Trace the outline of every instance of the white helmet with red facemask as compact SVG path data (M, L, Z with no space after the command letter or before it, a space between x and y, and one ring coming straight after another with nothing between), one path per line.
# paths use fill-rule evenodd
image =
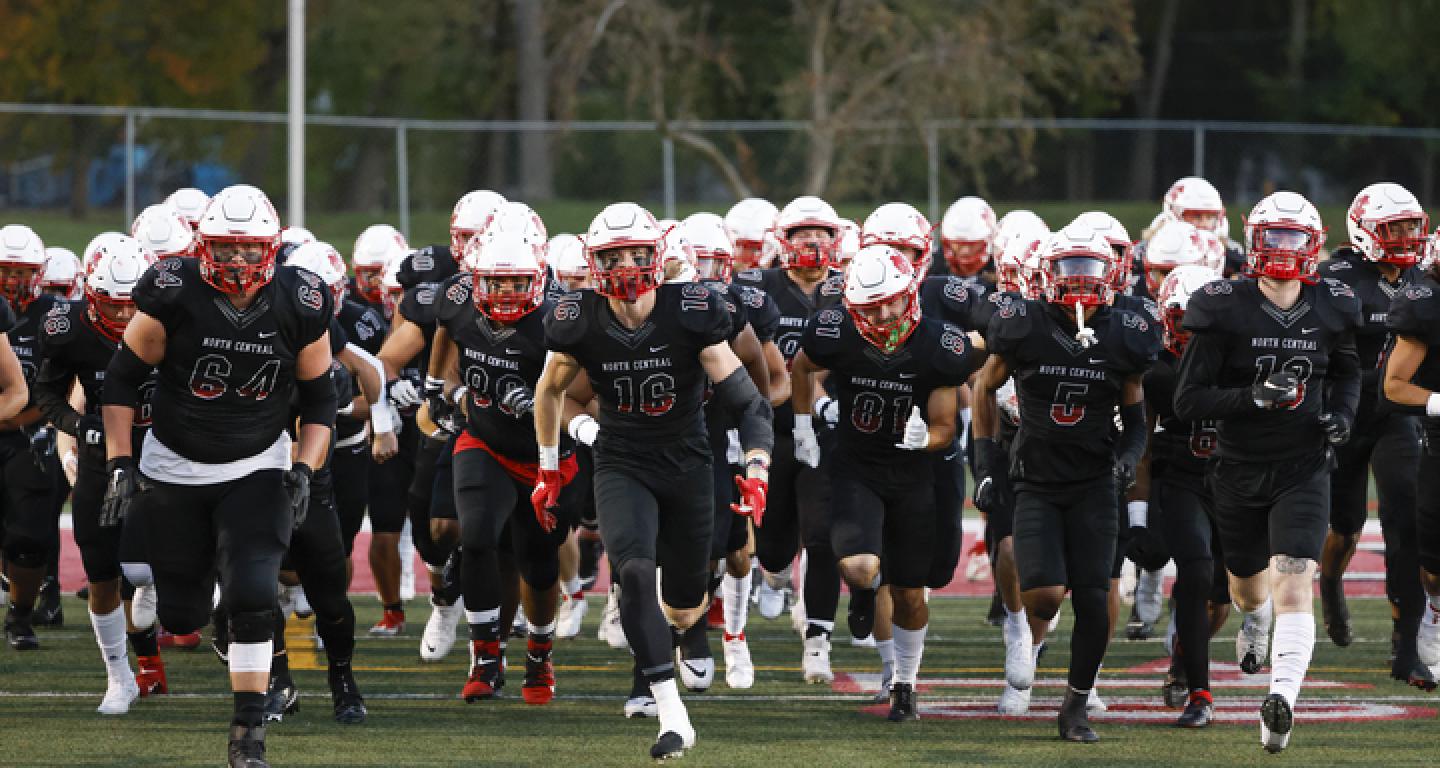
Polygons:
M609 205L594 218L584 239L586 255L591 265L591 274L598 294L630 303L659 286L663 280L664 234L653 215L635 203L621 202ZM624 249L649 249L649 254L632 255L632 264L626 265L617 251Z
M1102 232L1077 224L1071 224L1051 236L1044 249L1040 272L1041 278L1040 297L1049 302L1066 306L1096 307L1111 304L1114 294L1114 280L1113 271L1116 265L1115 252Z
M182 215L166 204L156 204L146 208L137 216L132 226L131 235L159 259L194 256L197 237L194 229Z
M996 290L1015 293L1027 298L1036 298L1039 285L1037 272L1041 253L1050 235L1048 228L1044 224L1024 219L1004 230L1004 238L996 237Z
M82 262L68 247L45 247L46 263L41 275L41 291L73 300L83 296L85 274Z
M1170 219L1155 232L1147 243L1143 255L1143 267L1147 286L1152 296L1157 295L1161 284L1170 271L1181 266L1210 266L1213 259L1213 241L1206 239L1205 234L1187 222Z
M985 200L974 196L966 196L955 201L946 211L942 219L940 228L943 255L951 272L959 276L971 276L980 272L992 258L995 238L998 231L998 225L993 209Z
M492 320L502 323L514 323L541 305L544 298L546 273L545 266L546 239L543 227L536 215L534 222L526 222L517 209L495 221L467 244L461 262L462 268L470 272L472 278L471 295L477 310Z
M163 204L174 210L193 229L198 228L200 221L203 217L211 198L198 188L186 187L177 190L167 197Z
M356 239L352 253L356 292L371 305L383 304L383 276L386 266L396 259L402 260L411 251L403 235L391 225L378 224L367 227Z
M781 246L780 258L781 266L787 269L812 268L825 268L837 265L837 253L844 223L827 202L815 196L802 196L792 201L781 210L776 219L775 230ZM801 231L818 230L828 233L828 237L796 235Z
M891 245L904 252L913 251L912 263L919 278L923 279L927 273L931 263L932 229L928 219L911 205L901 202L891 202L882 205L868 216L861 228L860 243L862 247L875 244Z
M676 219L658 219L657 224L664 233L664 283L680 283L695 282L699 277L696 267L695 253L681 222Z
M588 283L590 276L590 267L584 252L584 245L580 238L572 234L562 233L551 238L546 246L545 261L558 279L565 281L568 287Z
M44 245L36 233L26 225L11 224L0 228L0 282L0 293L18 310L22 310L41 293L40 282L47 258Z
M854 221L847 219L841 219L842 226L835 254L836 268L845 269L861 248L860 228Z
M266 284L275 276L276 254L281 243L279 218L272 204L262 191L250 185L235 185L224 189L212 199L198 227L199 244L197 250L202 278L222 293L241 294Z
M453 208L450 226L452 258L458 263L469 240L483 229L494 211L507 201L498 193L488 190L473 190L460 198Z
M340 313L346 294L346 266L343 259L332 245L321 241L315 241L297 246L286 261L287 265L304 269L320 277L332 293L335 315Z
M1351 245L1369 261L1391 264L1402 268L1415 265L1423 258L1428 247L1428 216L1413 194L1400 185L1390 182L1381 182L1365 187L1356 197L1348 210L1347 225Z
M917 327L920 316L918 296L918 277L908 256L891 245L877 244L862 247L847 269L843 297L844 304L861 336L886 354L892 353L904 343Z
M399 272L414 251L409 251L396 255L386 263L381 273L380 286L381 306L387 318L393 317L398 310L399 306L403 299L405 290L399 281Z
M1249 271L1253 274L1281 280L1314 279L1320 251L1325 241L1325 233L1319 213L1307 199L1295 192L1278 191L1258 202L1245 222L1245 237Z
M1101 211L1088 211L1077 216L1073 223L1088 227L1101 233L1110 244L1115 253L1116 260L1114 289L1117 294L1127 289L1132 269L1134 244L1123 224L1111 214Z
M1208 267L1196 265L1182 265L1175 268L1167 274L1158 291L1156 302L1162 318L1165 346L1178 357L1182 354L1190 335L1183 327L1183 317L1190 297L1210 282L1221 279L1221 273Z
M147 269L157 261L156 257L137 240L121 233L108 232L95 236L85 250L84 262L86 266L84 290L87 301L87 317L94 328L111 341L119 342L133 312L124 311L133 307L132 291Z
M1178 220L1187 221L1198 228L1214 231L1218 228L1221 221L1225 219L1225 208L1218 190L1206 179L1195 176L1181 178L1173 183L1165 195L1163 205L1165 211Z
M700 280L729 282L732 276L735 256L733 244L723 219L714 213L700 212L687 217L682 224L688 241L695 257L695 267Z
M760 198L746 198L736 203L725 215L724 222L735 250L734 254L736 265L739 270L768 267L773 260L778 247L773 231L779 211L771 202Z

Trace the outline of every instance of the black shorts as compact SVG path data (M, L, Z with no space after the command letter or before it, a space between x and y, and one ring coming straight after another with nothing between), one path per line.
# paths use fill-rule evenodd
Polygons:
M577 463L577 473L572 482L578 494L577 508L578 524L592 531L598 530L598 526L593 489L593 480L594 462L591 448L578 443L575 447L575 455Z
M4 482L0 494L0 520L3 524L5 554L11 561L41 568L48 558L58 536L58 520L56 500L59 484L55 476L59 471L59 462L53 455L43 458L31 450L29 438L20 430L0 433L0 482Z
M1118 519L1114 478L1107 476L1086 483L1060 488L1051 488L1032 483L1017 483L1015 501L1014 545L1021 590L1027 590L1046 586L1089 587L1108 590L1118 537Z
M97 583L110 581L120 576L122 530L130 526L129 516L119 526L101 527L98 520L108 481L105 471L105 453L102 447L81 445L78 449L78 465L71 503L73 534L88 581Z
M429 518L434 519L443 519L454 520L459 518L455 503L454 454L454 437L440 444L439 452L434 457L430 492L426 497L429 501ZM417 472L417 482L420 473Z
M985 513L986 527L986 539L996 545L1004 539L1013 535L1014 531L1015 491L1014 482L1002 468L994 473L992 480L994 487L994 498L998 500L994 508Z
M1329 526L1330 459L1328 451L1321 451L1307 457L1280 462L1242 462L1220 459L1211 461L1207 473L1228 571L1239 578L1250 577L1266 569L1273 555L1284 555L1318 561Z
M966 496L966 466L957 440L948 451L931 452L935 503L935 547L930 570L925 586L935 589L943 588L953 580L963 548L963 503Z
M802 543L808 545L830 544L830 517L832 492L828 471L828 463L834 448L834 430L822 429L816 434L821 446L822 456L820 468L811 468L795 459L793 437L790 428L775 429L775 441L770 472L766 511L761 526L756 529L756 553L763 568L772 573L783 571L794 559Z
M710 560L710 539L713 528L713 472L707 439L681 440L644 453L617 450L607 454L607 442L603 433L594 450L595 464L593 486L601 536L614 573L632 558L654 561L661 567L661 596L666 604L682 610L702 605L709 590Z
M1330 529L1343 536L1359 534L1368 515L1369 479L1373 469L1381 525L1394 514L1406 514L1416 503L1418 466L1420 451L1420 435L1418 419L1401 413L1376 416L1377 420L1356 429L1348 442L1335 450L1336 468L1331 474Z
M347 556L353 549L354 540L362 526L369 497L369 477L373 467L370 440L365 440L353 446L338 447L333 450L330 465L334 486L335 505L345 549Z
M1187 476L1177 482L1162 478L1154 485L1148 516L1148 526L1159 534L1178 567L1190 561L1209 560L1215 564L1208 602L1227 605L1230 601L1227 578L1224 567L1218 567L1224 563L1223 549L1209 493L1203 488L1203 478Z
M403 530L408 508L408 491L413 479L420 436L412 417L404 417L399 425L398 453L387 461L373 465L369 476L368 511L371 523L372 532L379 534L398 534Z
M1431 574L1440 575L1440 446L1422 452L1419 464L1419 499L1416 524L1420 566Z
M542 591L553 584L558 573L558 550L578 516L578 501L585 494L576 482L569 483L562 492L559 507L553 511L558 521L556 528L547 534L536 519L530 498L533 488L511 476L494 457L482 449L472 447L453 456L454 491L462 546L471 549L508 551L513 553L519 572L531 587ZM508 526L508 540L502 535Z
M886 584L902 588L921 588L927 586L936 550L936 512L932 459L924 454L913 455L913 461L889 465L866 463L837 450L829 465L833 503L832 545L836 559L865 554L880 556Z
M716 561L724 559L729 553L743 549L748 541L748 519L735 513L730 506L738 500L734 478L744 470L727 463L728 438L724 429L711 428L710 442L713 472L712 489L714 496L714 524L711 541L711 559Z

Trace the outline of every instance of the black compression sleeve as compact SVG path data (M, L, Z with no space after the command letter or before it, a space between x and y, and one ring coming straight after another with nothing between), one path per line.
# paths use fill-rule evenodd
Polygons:
M296 386L299 397L299 419L301 425L316 424L333 428L337 410L338 398L333 378L327 373L313 379L296 381Z
M1181 363L1174 402L1176 417L1188 421L1229 418L1258 410L1249 387L1221 388L1216 381L1217 372L1223 367L1225 356L1224 341L1217 334L1196 332L1187 345Z
M1329 387L1326 410L1344 415L1349 423L1353 423L1356 415L1361 388L1359 359L1352 335L1346 335L1331 352L1327 376Z
M35 384L31 389L32 399L41 410L42 414L61 431L75 437L81 415L70 404L67 397L69 380L48 381L38 376Z
M102 393L102 404L119 406L136 407L141 399L140 390L150 375L153 367L139 358L127 344L122 343L107 367L105 381Z
M768 454L773 451L774 438L773 427L773 414L770 404L760 393L743 366L737 368L732 374L714 386L714 398L729 413L737 424L742 448L746 451L761 449Z
M1148 425L1143 401L1132 404L1121 405L1119 410L1122 426L1122 433L1117 449L1117 458L1133 467L1139 463L1146 445Z

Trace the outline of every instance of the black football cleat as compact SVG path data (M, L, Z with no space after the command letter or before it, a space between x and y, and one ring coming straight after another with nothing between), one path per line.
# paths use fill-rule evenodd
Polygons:
M666 731L661 733L650 749L651 758L657 760L667 760L683 757L686 747L684 738L681 734L674 731Z
M1392 664L1392 677L1427 692L1434 692L1437 687L1437 680L1430 667L1421 662L1417 656L1411 656L1407 663L1397 658L1396 662Z
M1288 703L1281 694L1273 693L1268 695L1262 704L1260 711L1262 727L1262 745L1268 753L1278 753L1286 748L1293 725L1293 711Z
M40 646L34 631L30 617L21 617L15 614L12 606L4 621L4 629L8 644L14 650L20 651L37 650Z
M862 639L872 635L875 623L876 603L877 592L873 589L854 589L851 593L847 615L847 622L852 638Z
M1132 610L1126 626L1126 633L1127 639L1134 641L1147 640L1153 638L1155 633L1154 625L1141 619L1136 608L1132 605Z
M228 755L228 768L271 768L265 758L265 730L264 726L251 727L240 725L231 725Z
M916 702L916 696L913 684L905 683L893 683L890 688L890 710L886 718L892 722L901 722L920 719Z
M1002 626L1006 617L1006 613L998 591L992 593L992 601L988 610L986 618L986 624L997 627Z
M64 613L58 581L52 577L47 577L44 581L39 592L36 608L33 613L32 624L36 626L53 627L64 627Z
M1059 713L1058 720L1059 734L1063 740L1080 743L1095 743L1099 741L1099 737L1090 725L1087 709L1088 695L1079 694L1068 687Z
M1202 728L1208 726L1214 718L1214 709L1213 700L1209 693L1204 691L1199 691L1191 695L1183 712L1176 722L1177 727L1192 728Z
M1172 708L1185 708L1189 699L1189 690L1187 682L1182 675L1178 676L1170 672L1162 685L1162 694L1166 706Z
M352 670L348 667L338 670L332 669L329 674L329 685L331 690L334 716L335 721L342 724L360 724L365 722L368 712L363 699L354 680Z
M1354 640L1351 618L1341 580L1327 578L1322 576L1319 580L1322 611L1324 624L1328 635L1336 646L1345 647L1351 645Z
M281 722L285 716L297 713L299 709L298 699L299 695L293 680L288 679L271 678L270 687L265 699L264 722Z

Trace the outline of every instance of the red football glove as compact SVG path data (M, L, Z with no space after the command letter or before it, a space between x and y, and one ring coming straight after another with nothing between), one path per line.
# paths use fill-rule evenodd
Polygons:
M765 510L768 485L764 479L756 478L747 478L737 475L734 479L740 494L740 503L731 505L732 511L738 514L751 517L756 527L761 527Z
M550 510L559 507L559 498L566 481L562 474L559 470L550 470L540 469L538 481L531 495L531 500L535 513L537 521L542 529L547 533L553 532L558 523L556 516Z

